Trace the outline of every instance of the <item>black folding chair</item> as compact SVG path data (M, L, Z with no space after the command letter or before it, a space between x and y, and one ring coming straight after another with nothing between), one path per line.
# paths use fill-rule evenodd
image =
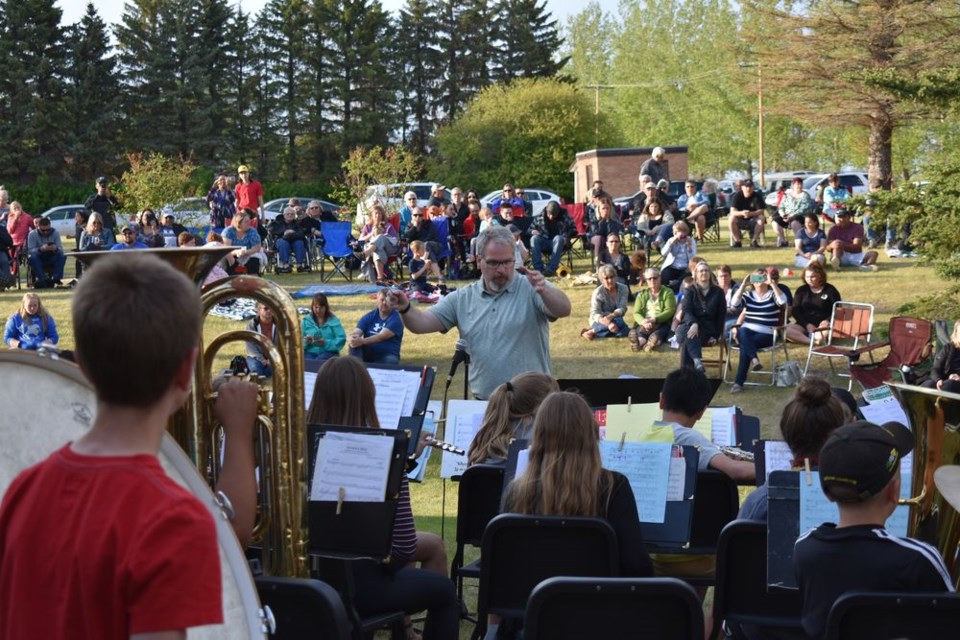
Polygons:
M737 640L746 640L760 633L766 638L805 638L800 622L802 603L799 590L767 590L767 523L757 521L735 520L722 529L717 548L716 576L713 606L713 630L710 637L715 639L725 621L727 637Z
M480 579L480 558L464 565L465 546L480 548L484 531L490 520L499 514L503 486L504 466L478 464L468 467L459 479L457 524L456 533L456 549L451 565L450 576L456 582L458 597L463 600L463 582L464 578Z
M735 481L725 474L716 470L698 471L694 501L689 544L680 551L684 555L716 555L718 541L722 530L730 522L736 519L739 508L739 493ZM690 584L701 586L712 586L715 582L713 577L678 576ZM672 550L664 553L674 553Z
M353 573L353 563L357 560L328 557L315 557L316 575L335 589L341 598L351 627L351 640L361 640L372 637L374 632L385 629L390 629L393 640L405 640L405 611L393 611L361 617L354 605L355 584Z
M679 580L671 578L572 578L558 577L544 580L533 591L528 602L524 628L525 640L579 640L585 638L602 638L606 640L650 639L663 640L702 640L704 624L700 599L690 586Z
M300 640L304 638L321 638L333 640L350 640L350 626L342 600L332 587L319 580L261 576L254 579L262 606L269 607L275 621L275 630L271 635L272 640Z
M487 614L500 615L502 637L508 637L522 624L529 595L537 584L548 578L559 576L586 577L617 577L619 570L619 556L616 535L608 521L595 518L502 514L492 519L484 532L481 549L480 581L478 599L478 621L472 637L479 640L485 632Z
M903 638L922 639L942 639L955 637L960 629L960 597L952 593L927 594L890 592L880 593L852 592L844 595L833 605L828 618L824 640L890 640Z

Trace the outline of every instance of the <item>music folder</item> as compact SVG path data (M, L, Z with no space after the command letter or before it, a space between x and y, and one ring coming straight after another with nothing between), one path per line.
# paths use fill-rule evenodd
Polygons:
M378 502L339 502L332 500L321 501L307 500L307 514L309 533L308 552L315 555L341 557L367 557L382 560L389 557L391 551L393 528L408 448L408 437L404 430L382 430L335 425L309 424L307 429L308 445L308 490L313 481L316 468L319 442L329 433L347 433L392 439L392 449L383 500Z

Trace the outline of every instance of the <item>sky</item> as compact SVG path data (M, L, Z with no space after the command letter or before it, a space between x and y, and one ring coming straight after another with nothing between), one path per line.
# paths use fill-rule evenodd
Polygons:
M587 3L583 0L546 0L547 9L557 18L560 25L565 25L567 17L580 11ZM92 0L100 16L110 23L118 22L123 12L125 0ZM56 0L63 11L63 24L72 24L78 21L85 11L88 0ZM260 11L268 0L238 0L246 13L255 13ZM383 5L387 10L395 12L405 4L404 0L381 0ZM617 0L597 0L605 12L614 12L617 5Z

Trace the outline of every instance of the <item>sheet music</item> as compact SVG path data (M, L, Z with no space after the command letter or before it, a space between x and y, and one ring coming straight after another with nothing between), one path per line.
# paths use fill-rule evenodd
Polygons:
M308 371L304 371L304 391L305 409L309 410L312 400L317 378L317 373Z
M514 478L520 477L524 472L528 465L529 461L529 448L518 451L517 464L515 473Z
M879 425L892 421L911 427L909 419L898 400L892 393L888 387L884 386L887 394L879 393L869 394L873 399L866 405L859 408L865 419ZM867 391L876 392L876 389L864 391L864 399L868 397Z
M411 415L416 396L415 394L412 400L408 400L410 385L410 375L417 383L419 389L420 374L403 370L384 369L369 366L368 371L374 383L376 390L375 408L382 429L398 429L400 417ZM410 411L405 413L404 408L410 406Z
M714 409L708 407L699 421L698 421L692 426L693 430L697 431L708 440L713 441L712 424Z
M670 463L669 477L666 498L667 501L683 501L685 496L686 464L684 457L671 457Z
M452 400L448 402L447 409L445 439L458 447L468 451L481 425L488 401L472 400ZM441 478L448 478L462 474L468 464L466 455L459 456L447 451L443 451L441 461Z
M605 435L606 439L619 442L625 432L627 442L634 442L643 440L651 425L661 418L661 412L657 403L634 403L630 405L624 404L608 405L606 412L606 426Z
M708 408L705 417L709 414L710 418L710 438L713 443L720 446L737 446L736 429L735 430L736 409L735 405L728 407L714 407Z
M673 445L669 443L627 442L622 445L618 442L607 440L600 443L602 464L606 468L626 475L635 494L640 522L664 523Z
M792 469L793 454L786 442L782 441L764 441L764 470L765 478L769 479L770 473L774 471L788 471Z
M807 475L806 471L800 471L799 485L800 491L799 533L801 534L826 522L838 523L839 513L837 505L825 496L820 485L819 473L815 471L810 472L811 482L807 484ZM903 505L897 507L887 521L885 527L891 534L903 537L907 535L907 526L909 515L909 506ZM905 489L902 481L900 497L909 497L909 486Z
M319 440L315 469L311 484L310 501L339 501L340 489L344 490L344 502L384 502L394 443L393 438L376 435L329 432Z

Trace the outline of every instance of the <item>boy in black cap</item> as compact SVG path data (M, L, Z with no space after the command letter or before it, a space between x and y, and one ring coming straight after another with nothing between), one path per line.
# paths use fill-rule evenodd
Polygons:
M897 506L901 486L900 460L913 449L913 439L909 430L899 423L889 422L880 426L866 421L860 421L835 429L821 450L819 464L821 487L828 499L838 504L839 524L826 523L802 535L795 544L794 565L803 598L802 626L809 637L818 638L823 635L830 609L839 596L850 591L895 591L940 592L953 590L952 582L942 559L934 547L918 540L893 536L885 530L884 524Z

